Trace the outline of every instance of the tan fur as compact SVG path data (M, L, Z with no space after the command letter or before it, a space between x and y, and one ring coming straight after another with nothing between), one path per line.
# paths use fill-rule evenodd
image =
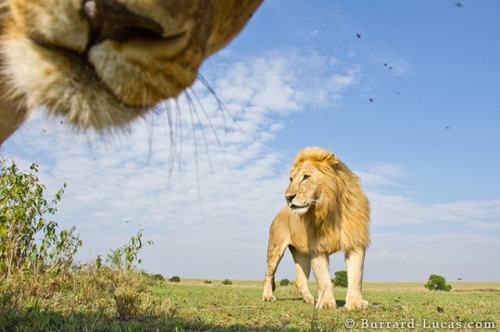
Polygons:
M277 266L286 248L290 248L296 265L297 277L297 287L307 303L311 303L312 297L307 287L307 279L312 268L318 283L319 293L318 308L335 307L328 267L328 257L333 253L341 250L345 253L349 280L349 284L346 301L346 309L364 309L368 304L361 297L361 284L365 250L369 244L369 206L368 201L361 188L358 177L351 172L345 164L338 160L334 153L318 147L301 149L290 170L290 183L285 193L289 205L279 212L271 226L268 248L268 268L266 273L263 300L273 300L274 276Z
M262 0L216 0L194 1L168 0L116 0L129 11L154 21L163 29L162 39L155 40L134 38L117 41L107 39L94 45L90 43L90 24L82 11L82 0L0 0L0 101L0 144L24 121L28 114L37 108L45 106L51 114L59 114L65 116L68 122L78 128L95 128L99 130L121 127L148 111L159 101L177 96L195 81L199 67L204 59L224 46L242 29Z

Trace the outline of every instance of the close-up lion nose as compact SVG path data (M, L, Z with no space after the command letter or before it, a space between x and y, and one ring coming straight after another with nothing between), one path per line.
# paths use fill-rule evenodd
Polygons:
M107 39L117 41L123 41L127 39L137 38L146 39L161 39L163 34L163 29L160 24L146 17L133 13L117 0L84 0L82 9L85 16L89 22L94 33L99 40Z
M286 200L288 204L291 204L293 200L296 196L296 194L288 193L286 193L285 196Z

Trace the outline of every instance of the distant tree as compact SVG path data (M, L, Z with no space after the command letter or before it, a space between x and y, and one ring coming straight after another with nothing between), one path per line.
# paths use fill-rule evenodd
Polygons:
M205 280L204 283L206 284L210 284L213 282L209 280Z
M163 275L159 274L151 274L150 277L155 280L162 281L164 281L164 279Z
M103 261L101 255L97 255L97 257L95 261L96 268L98 268L98 269L102 267Z
M286 279L282 279L280 282L281 287L282 286L286 286L289 285L290 281L289 280L285 278Z
M170 278L169 281L172 282L180 282L181 280L182 279L178 276L174 276Z
M232 281L228 279L226 279L221 283L224 285L232 285Z
M448 284L446 283L446 279L442 276L435 274L431 274L427 282L424 286L426 288L430 290L450 291L452 287Z
M338 271L336 272L335 273L335 277L332 281L334 285L334 286L346 288L348 285L348 281L347 272L345 271Z

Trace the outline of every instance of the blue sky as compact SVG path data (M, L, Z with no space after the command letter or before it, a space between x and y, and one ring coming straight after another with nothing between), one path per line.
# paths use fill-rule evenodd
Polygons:
M500 60L500 3L496 1L465 1L461 9L452 1L394 1L374 2L266 0L244 31L228 47L205 62L201 70L234 117L222 113L202 83L193 87L204 106L192 114L184 98L180 97L181 111L170 108L173 116L185 124L175 134L183 139L170 143L166 113L133 124L129 133L111 137L81 136L39 112L5 144L3 153L24 165L36 160L41 166L43 179L53 193L65 181L69 185L61 207L58 221L64 226L77 225L85 244L80 255L83 261L124 243L140 227L156 243L145 251L143 267L152 272L190 277L253 278L263 277L268 227L275 213L284 205L283 193L288 179L287 169L298 149L315 144L332 150L360 176L372 206L372 245L367 255L366 276L368 280L425 280L430 273L440 273L453 280L499 280L500 267L490 262L498 261L500 249ZM277 276L294 278L290 255L285 256ZM332 272L344 267L340 255L332 258ZM191 128L190 113L196 124L196 135Z

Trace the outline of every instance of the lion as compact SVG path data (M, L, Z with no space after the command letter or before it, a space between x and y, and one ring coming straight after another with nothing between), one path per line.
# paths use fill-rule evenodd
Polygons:
M290 182L285 193L287 206L280 211L273 221L270 230L267 255L267 269L264 282L263 301L275 301L273 294L275 287L274 274L287 246L292 254L296 270L296 286L306 303L313 304L315 300L308 288L308 280L311 268L317 281L318 293L317 308L336 308L336 303L333 293L329 270L329 255L341 250L345 253L346 266L348 277L348 286L345 307L348 311L368 308L368 302L362 298L362 281L365 252L369 245L369 202L362 190L358 177L342 162L338 159L334 153L319 147L309 147L301 150L296 157L290 169Z
M172 0L0 0L0 144L18 128L32 111L40 107L46 108L51 115L63 115L67 122L79 129L95 128L100 131L123 127L133 120L149 111L160 101L177 96L194 82L202 61L225 45L238 34L263 0L214 0L194 1Z

